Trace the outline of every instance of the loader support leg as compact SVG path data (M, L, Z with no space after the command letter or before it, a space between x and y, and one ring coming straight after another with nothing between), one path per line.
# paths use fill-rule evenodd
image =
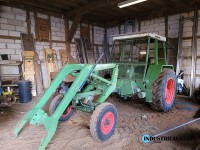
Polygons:
M103 103L114 90L115 90L117 81L118 73L118 65L117 67L113 69L111 81L112 84L107 87L102 94L98 100L99 103Z
M20 131L24 126L27 122L27 120L23 119L17 124L15 131L14 132L15 137L16 135L17 137Z

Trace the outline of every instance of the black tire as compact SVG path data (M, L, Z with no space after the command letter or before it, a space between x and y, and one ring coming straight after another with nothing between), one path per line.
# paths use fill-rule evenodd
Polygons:
M63 97L63 95L61 94L59 94L55 96L52 100L49 107L49 114L51 115L53 114L60 103ZM72 106L70 104L66 109L63 114L60 118L59 121L62 122L69 120L74 114L75 112L74 108L70 107Z
M167 112L173 107L176 96L176 89L177 91L176 85L177 81L175 73L173 70L165 68L159 75L157 79L155 81L153 85L153 99L151 105L152 109L156 110L157 111L162 111Z
M94 111L91 117L90 122L90 131L93 138L100 142L104 142L108 140L114 133L117 125L118 119L118 115L116 107L113 104L105 102L105 103L99 105Z

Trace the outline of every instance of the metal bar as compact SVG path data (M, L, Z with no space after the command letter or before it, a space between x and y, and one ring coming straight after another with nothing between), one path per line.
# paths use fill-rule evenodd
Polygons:
M94 72L103 70L115 68L116 66L116 64L112 63L108 64L101 64L96 66L94 70Z
M152 38L148 37L148 44L146 50L146 60L144 73L143 77L143 81L144 81L147 73L147 70L149 58L149 53L150 43L150 39Z
M87 77L87 79L86 77L79 89L79 92L81 90L87 81L87 80L89 77L89 75L90 77L92 73L97 65L103 56L104 54L103 52L97 61L95 65L93 65Z
M195 119L180 125L175 127L162 132L153 136L154 137L158 137L169 132L170 132L179 128L187 125L200 120L200 118L196 118L198 119Z
M94 91L90 91L82 93L76 94L74 98L72 99L75 100L79 100L85 98L86 98L90 95L91 97L91 95L95 96L96 95L100 95L102 93L101 90L96 90Z
M158 64L158 39L155 39L154 44L154 48L155 46L154 51L154 61L156 62L154 62L157 66Z
M166 42L163 42L163 46L164 54L165 64L167 64L167 62L166 57L167 59L166 52Z
M95 74L91 74L93 75L91 76L99 80L108 84L112 84L112 82L105 79Z
M104 91L99 98L97 102L102 103L106 100L109 95L116 89L117 79L119 70L118 69L118 65L116 65L115 68L113 68L111 80L112 84L103 90Z

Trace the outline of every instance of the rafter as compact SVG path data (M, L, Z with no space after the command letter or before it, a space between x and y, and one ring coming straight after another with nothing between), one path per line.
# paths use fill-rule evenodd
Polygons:
M76 9L74 9L70 11L66 14L67 17L71 17L75 15L75 14L79 12L79 13L83 13L90 12L90 11L102 6L106 5L107 1L108 0L95 0L95 1L83 6Z

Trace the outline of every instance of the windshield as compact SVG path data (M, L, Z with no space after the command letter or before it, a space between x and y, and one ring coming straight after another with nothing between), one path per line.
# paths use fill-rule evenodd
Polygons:
M137 38L139 39L134 39L116 40L114 41L113 50L112 49L111 59L110 59L111 61L120 62L145 62L146 60L146 51L148 43L148 38Z

